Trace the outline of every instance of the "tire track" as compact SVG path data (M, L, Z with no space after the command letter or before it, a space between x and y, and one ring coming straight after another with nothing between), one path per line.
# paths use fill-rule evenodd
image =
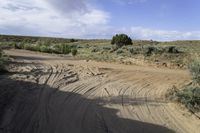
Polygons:
M21 68L25 67L24 70L31 70L28 74L33 75L37 85L33 86L30 86L30 90L38 89L38 93L33 93L33 97L37 100L33 101L27 97L25 92L19 97L23 102L16 107L17 112L15 116L8 127L3 128L0 132L7 133L11 133L14 131L22 133L63 133L68 132L83 133L119 133L146 132L150 133L159 132L168 133L170 129L179 133L198 133L200 122L193 117L184 116L179 108L174 108L172 104L164 101L163 97L165 93L170 86L181 84L189 79L183 74L174 70L167 70L169 73L164 70L148 69L137 69L126 66L124 66L122 70L119 66L105 64L76 61L71 61L64 58L58 57L60 60L54 59L56 58L46 54L44 60L33 60L37 64L27 65L20 65ZM26 53L24 56L34 58L41 55L34 55ZM27 104L33 102L32 106ZM21 117L21 122L17 123L20 119ZM22 118L24 114L25 119ZM163 129L157 129L161 127ZM17 55L18 53L13 53ZM9 130L13 128L14 130Z

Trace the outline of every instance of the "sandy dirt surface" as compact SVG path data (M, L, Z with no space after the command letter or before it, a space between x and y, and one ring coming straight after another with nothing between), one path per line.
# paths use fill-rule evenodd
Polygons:
M176 70L152 68L148 67L131 66L116 64L103 63L91 61L75 60L71 57L63 57L20 50L4 51L14 59L10 66L11 74L0 75L0 133L176 133L199 133L200 129L200 120L178 105L174 103L167 101L164 97L167 91L174 86L179 86L190 82L190 78L188 72L183 70Z

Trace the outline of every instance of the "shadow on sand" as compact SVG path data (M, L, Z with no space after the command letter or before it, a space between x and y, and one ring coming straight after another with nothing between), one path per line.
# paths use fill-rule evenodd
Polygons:
M51 87L47 85L40 85L36 83L12 80L5 75L1 76L0 83L0 133L174 133L174 131L162 126L152 124L139 121L121 118L117 114L119 111L115 109L105 107L103 103L107 102L97 99L90 99L78 94L70 92L65 92Z

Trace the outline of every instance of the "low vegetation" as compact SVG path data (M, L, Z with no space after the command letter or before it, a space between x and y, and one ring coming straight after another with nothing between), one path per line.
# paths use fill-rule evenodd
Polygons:
M17 49L24 49L28 50L41 52L48 53L63 54L71 54L69 53L75 54L73 53L77 54L77 50L75 45L70 45L66 43L60 44L53 44L38 42L32 44L28 43L15 43L14 47Z
M182 68L187 68L187 64L189 64L194 55L200 58L200 41L181 41L165 42L161 42L150 40L132 40L128 35L124 34L118 34L113 36L112 40L106 40L100 39L102 40L94 39L92 40L74 39L53 38L41 37L13 36L8 36L0 35L0 46L7 48L12 48L23 49L42 52L48 53L63 54L71 54L76 56L82 59L88 59L100 61L106 61L111 62L111 61L123 63L127 60L132 60L130 64L135 64L134 59L140 60L148 64L154 64L159 67Z
M189 66L189 69L193 79L195 83L198 83L196 84L200 85L200 61L198 60L193 61Z
M73 56L76 56L78 51L76 50L78 49L73 48L71 51Z
M6 63L7 59L3 53L3 52L0 47L0 74L6 72L7 72L6 67Z
M189 69L191 73L193 79L193 83L184 87L182 90L178 90L176 89L175 88L174 93L170 93L174 96L172 98L185 105L190 111L195 112L200 111L200 63L199 61L195 61L193 62L189 65Z
M200 61L195 61L191 63L191 59L195 56L196 57L200 57L200 41L181 41L165 42L161 42L150 40L132 40L128 35L124 34L118 34L113 36L112 40L83 40L55 38L33 37L29 37L5 36L0 36L0 46L4 48L10 48L23 49L35 51L48 53L63 54L72 54L72 56L77 56L82 59L102 61L124 62L129 59L137 59L142 60L145 62L159 64L169 67L168 63L169 64L174 64L179 67L183 68L189 64L189 69L193 78L194 83L191 85L180 91L176 91L172 94L178 101L182 103L191 110L199 110L200 92ZM5 70L5 58L0 50L0 71ZM135 62L131 62L130 64Z
M176 94L177 100L183 104L190 110L193 112L200 111L200 88L196 86L189 86L191 87L186 87L186 88L182 90L177 92Z
M0 42L7 42L20 43L24 42L22 43L31 43L31 44L33 43L44 42L48 44L55 43L64 43L77 42L78 40L72 38L70 39L59 38L43 37L37 37L25 36L21 36L5 35L0 35Z

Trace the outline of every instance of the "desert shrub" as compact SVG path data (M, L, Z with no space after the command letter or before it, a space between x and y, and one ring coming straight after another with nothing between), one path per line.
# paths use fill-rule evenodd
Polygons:
M3 58L4 57L0 57L0 72L1 72L5 70L5 62Z
M24 49L29 50L31 49L31 44L26 43L24 46Z
M40 46L38 45L32 45L34 46L30 47L32 51L40 51Z
M3 56L3 52L1 48L0 49L0 58L4 57Z
M40 46L40 52L44 52L49 53L50 51L48 47L44 45Z
M0 50L0 58L2 58L3 54L1 47Z
M156 48L151 46L149 47L147 47L145 51L145 55L148 56L152 55L154 51L155 53L156 49Z
M115 37L114 35L111 41L111 44L114 44L118 46L119 47L121 47L125 45L131 45L132 44L132 40L129 36L128 38L128 35L124 34L118 34L120 35L116 34Z
M172 46L168 47L164 47L163 49L163 47L153 46L148 46L146 47L142 47L142 53L146 56L151 56L153 54L157 55L158 54L174 54L181 53L176 47Z
M92 52L99 52L100 50L101 49L97 47L93 47L91 51Z
M88 44L84 45L83 44L84 48L90 48L90 45Z
M165 53L165 51L162 47L152 46L147 46L149 47L145 47L144 50L144 54L147 56L151 56L153 54L158 55L156 54L161 54Z
M128 49L131 54L134 54L135 53L135 49L134 48L130 48Z
M73 48L71 51L72 55L75 56L76 56L78 51L76 50L78 49Z
M69 45L65 44L57 44L53 46L52 49L53 52L51 53L62 54L69 54L71 51L71 47Z
M103 50L108 51L112 49L113 48L109 46L105 46L104 45Z
M200 88L196 87L190 87L183 89L184 90L177 92L179 93L176 93L177 98L178 96L178 101L182 103L188 108L191 110L196 111L196 110L200 110Z
M51 42L48 40L37 40L39 41L35 42L36 45L43 46L48 46L46 47L50 46Z
M166 47L165 50L165 52L174 54L179 53L180 53L178 49L174 46L169 46L171 47Z
M115 46L112 46L109 52L111 53L115 52L118 48L118 47L114 45Z
M71 51L71 49L76 47L76 45L71 46L73 45L62 44L52 45L47 45L47 44L43 42L41 43L42 42L38 42L35 44L24 44L23 47L19 45L17 45L17 48L22 49L22 48L27 50L36 51L48 53L64 54L69 54Z
M24 47L25 43L21 42L19 43L15 43L15 48L18 49L24 49Z
M5 67L4 62L0 57L0 73L4 71L5 69L4 65Z
M0 72L2 73L3 72L7 72L6 67L5 68L7 58L5 57L4 56L2 49L0 49Z
M139 46L133 46L135 47L130 47L128 50L132 55L141 54L145 55L146 51L145 48L146 50L146 48Z
M182 103L189 109L193 111L200 111L200 87L199 89L200 81L200 61L194 61L189 65L189 69L193 79L197 84L192 84L184 88L183 90L179 91L176 92L176 99L178 99L178 101Z
M62 54L69 54L71 51L71 49L69 45L63 44L62 45Z
M118 49L116 52L117 55L123 54L124 52L124 50L122 49Z
M189 65L189 69L193 79L196 83L200 84L200 61L196 60L194 61Z
M73 43L73 42L77 42L78 40L71 38L73 39L68 40Z
M76 44L65 44L68 45L72 50L74 48L75 49L79 46Z
M40 51L40 46L39 45L26 43L24 46L24 49L34 51Z
M40 46L35 44L25 44L24 47L24 49L34 51L40 51Z
M62 52L62 48L61 44L56 44L58 45L54 45L53 48L54 53L61 54Z
M0 42L0 46L3 50L4 49L14 48L16 43L14 42Z
M81 45L77 45L77 48L81 49L79 48L85 48Z
M122 50L129 52L131 56L132 55L141 54L146 55L146 53L150 52L148 51L148 47L134 46L135 47L131 46L124 46L120 49L124 49Z

